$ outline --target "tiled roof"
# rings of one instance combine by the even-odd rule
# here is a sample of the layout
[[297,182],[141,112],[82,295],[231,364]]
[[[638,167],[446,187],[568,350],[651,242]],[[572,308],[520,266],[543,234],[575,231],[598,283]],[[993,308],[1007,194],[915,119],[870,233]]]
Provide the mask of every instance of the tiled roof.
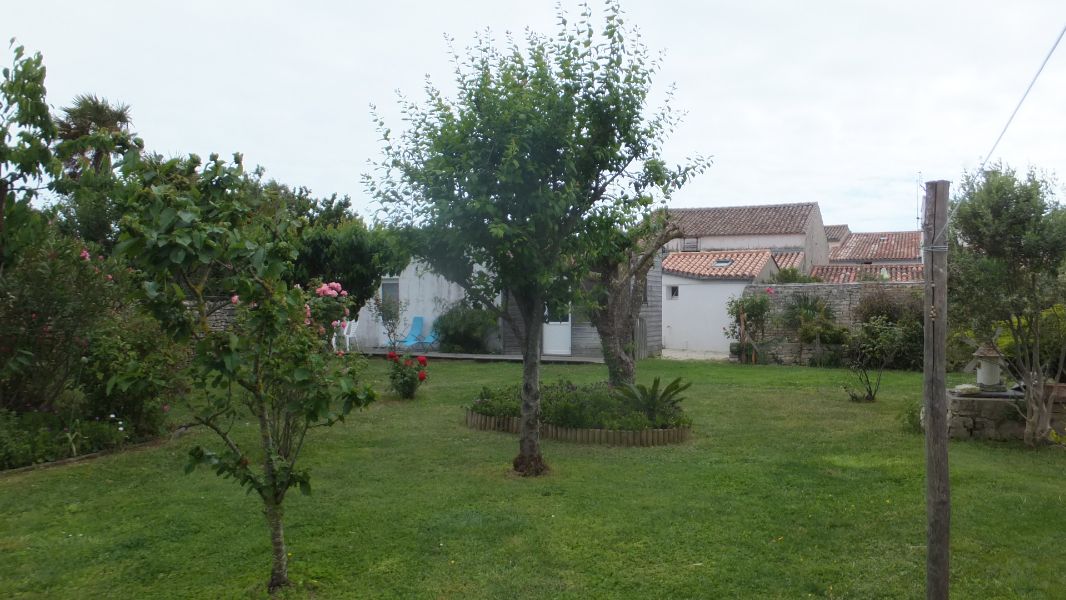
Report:
[[883,271],[889,275],[887,281],[896,282],[922,282],[924,277],[923,264],[891,264],[889,265],[836,265],[816,266],[812,268],[811,275],[827,283],[848,283],[866,281],[885,281]]
[[670,216],[678,226],[685,237],[745,235],[795,234],[804,233],[811,214],[819,209],[817,203],[795,203],[791,204],[698,208],[678,208],[669,210]]
[[918,231],[852,233],[845,238],[841,245],[833,249],[830,255],[830,261],[853,262],[896,260],[901,261],[906,260],[918,262],[921,260],[921,245],[922,233]]
[[800,269],[803,263],[804,256],[804,252],[800,251],[791,251],[787,252],[774,253],[773,258],[779,269],[784,269],[789,268],[796,269]]
[[829,242],[839,241],[843,240],[850,232],[849,226],[845,224],[840,224],[836,225],[827,225],[824,227],[827,238]]
[[[663,261],[663,269],[664,273],[699,279],[752,280],[759,276],[771,259],[771,252],[767,250],[738,250],[736,251],[690,252],[677,252],[669,254]],[[731,261],[721,266],[715,266],[718,261]]]

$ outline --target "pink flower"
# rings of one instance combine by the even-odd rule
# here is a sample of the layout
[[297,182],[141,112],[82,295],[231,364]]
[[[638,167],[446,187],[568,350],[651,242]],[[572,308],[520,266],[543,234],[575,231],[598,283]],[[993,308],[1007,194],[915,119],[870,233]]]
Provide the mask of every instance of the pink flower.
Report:
[[775,293],[773,288],[771,287],[767,287],[765,291],[766,291],[767,294],[772,295]]
[[342,351],[338,350],[336,353],[337,356],[342,357],[345,355],[344,351]]
[[344,290],[341,290],[340,292],[340,296],[342,297],[346,297],[348,296],[348,292]]
[[348,326],[348,322],[346,319],[340,321],[340,327],[345,328]]
[[340,283],[336,282],[330,282],[328,285],[329,288],[338,292],[342,291],[342,287]]
[[231,304],[235,305],[239,304],[240,300],[238,295],[236,294],[235,294],[230,297]]
[[80,258],[87,261],[91,260],[91,256],[87,249],[83,248],[80,254]]
[[338,320],[333,320],[331,323],[331,327],[335,329],[339,327],[340,323]]
[[305,319],[304,322],[305,325],[309,326],[311,323],[310,319]]
[[103,255],[98,255],[97,259],[100,261],[104,261],[105,259]]
[[106,280],[110,282],[113,281],[113,277],[111,274],[107,274],[106,276]]
[[344,308],[344,314],[346,317],[350,315],[350,312],[348,308]]

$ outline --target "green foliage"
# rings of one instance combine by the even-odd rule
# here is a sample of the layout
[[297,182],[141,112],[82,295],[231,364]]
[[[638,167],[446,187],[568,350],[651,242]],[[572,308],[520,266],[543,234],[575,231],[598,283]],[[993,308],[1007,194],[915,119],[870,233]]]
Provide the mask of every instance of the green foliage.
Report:
[[[636,391],[637,397],[629,397],[605,383],[577,385],[567,380],[541,386],[542,422],[563,427],[598,429],[633,430],[677,427],[689,425],[690,421],[680,408],[678,394],[689,386],[676,380],[662,390],[658,390],[658,384],[653,385],[655,393]],[[501,417],[518,417],[520,413],[521,391],[519,386],[504,386],[495,388],[483,387],[470,408],[480,414]]]
[[46,72],[40,52],[27,57],[23,46],[17,45],[11,40],[13,58],[11,66],[0,69],[0,267],[7,265],[20,249],[32,244],[41,225],[29,204],[41,187],[41,180],[57,172],[60,164],[52,156],[51,143],[57,133],[46,100],[45,78]]
[[813,276],[804,274],[797,268],[792,267],[781,269],[775,274],[771,280],[772,283],[782,284],[799,283],[812,283],[821,282],[821,279]]
[[872,286],[861,298],[855,310],[856,319],[863,324],[877,317],[882,317],[889,323],[900,326],[902,336],[900,349],[885,367],[891,369],[920,370],[923,364],[924,350],[924,316],[922,306],[922,298],[919,292],[909,293],[902,296],[890,294],[883,286]]
[[[282,527],[282,504],[289,488],[310,492],[309,474],[297,466],[309,430],[341,422],[353,408],[366,405],[375,398],[371,389],[357,384],[362,365],[350,356],[332,352],[333,323],[352,308],[350,296],[337,281],[320,285],[312,292],[289,284],[303,220],[295,218],[289,197],[245,173],[238,154],[230,165],[213,155],[205,166],[196,158],[165,160],[126,157],[123,172],[137,184],[132,195],[123,199],[127,212],[117,248],[144,274],[144,296],[169,333],[180,339],[191,336],[196,342],[193,363],[195,380],[205,393],[191,408],[195,421],[216,433],[225,446],[221,452],[197,446],[191,450],[187,472],[202,464],[260,496],[272,535],[274,559],[269,589],[289,585]],[[210,301],[209,292],[225,290],[236,309],[236,322],[225,331],[211,330],[207,317],[219,304]],[[242,413],[259,425],[258,452],[252,453],[229,433]]]
[[997,165],[976,174],[966,176],[955,202],[951,251],[949,255],[949,305],[952,311],[952,321],[974,332],[978,342],[991,341],[997,329],[1006,329],[1013,341],[1013,349],[1008,363],[1013,376],[1026,385],[1026,442],[1031,445],[1043,443],[1050,427],[1050,400],[1043,392],[1045,377],[1060,378],[1066,370],[1066,346],[1059,346],[1061,354],[1049,362],[1045,351],[1044,312],[1060,303],[1066,292],[1066,284],[1060,276],[1066,257],[1066,211],[1055,201],[1050,182],[1032,168],[1023,178],[1007,166]]
[[660,390],[660,378],[656,377],[653,381],[653,385],[649,388],[640,384],[631,384],[617,388],[615,392],[633,409],[643,414],[654,427],[668,427],[682,419],[683,415],[680,403],[684,398],[679,395],[691,386],[691,382],[684,382],[680,377],[675,379]]
[[497,319],[495,311],[473,306],[469,303],[460,301],[454,304],[442,313],[435,321],[433,327],[438,334],[440,347],[443,352],[471,353],[483,353],[487,351],[486,340],[490,334],[497,329]]
[[[382,121],[378,124],[385,145],[380,177],[367,182],[396,223],[419,227],[413,252],[439,274],[463,287],[474,302],[493,307],[500,296],[512,297],[522,326],[520,335],[526,364],[524,389],[538,389],[540,347],[538,329],[547,310],[571,304],[594,263],[606,230],[636,222],[651,210],[656,195],[682,184],[692,172],[689,167],[669,168],[660,157],[662,142],[677,123],[668,106],[650,117],[644,115],[657,65],[632,31],[624,26],[617,3],[608,1],[602,25],[593,22],[592,8],[586,6],[577,24],[569,25],[560,10],[560,32],[551,38],[527,32],[524,47],[515,41],[499,50],[487,34],[476,41],[466,57],[455,57],[455,96],[450,98],[428,83],[425,105],[403,102],[401,108],[410,127],[396,140]],[[530,426],[526,428],[515,468],[528,475],[546,471]],[[527,423],[535,422],[538,398],[527,397]]]
[[901,350],[903,346],[903,330],[900,325],[889,322],[885,317],[875,316],[866,323],[862,323],[852,335],[849,344],[849,367],[862,387],[857,390],[845,385],[845,390],[853,402],[874,402],[879,390],[883,372],[886,367]]
[[284,197],[308,215],[309,225],[304,228],[300,239],[292,277],[292,281],[308,281],[315,279],[340,282],[349,293],[356,313],[372,297],[380,285],[383,276],[390,273],[400,273],[408,262],[408,256],[402,249],[400,236],[397,232],[379,227],[367,227],[362,219],[349,213],[350,201],[346,198],[339,202],[335,197],[323,200],[310,198],[304,190],[290,191],[280,186]]
[[413,399],[418,388],[428,378],[428,361],[425,356],[413,356],[409,354],[400,355],[390,351],[385,358],[389,361],[389,380],[391,389],[403,399]]
[[731,339],[743,342],[741,338],[741,314],[744,318],[744,334],[750,339],[759,342],[764,338],[766,326],[769,322],[771,310],[769,287],[767,293],[757,292],[753,294],[730,298],[727,304],[727,313],[732,318],[724,333]]
[[924,432],[921,422],[922,398],[916,398],[904,404],[899,413],[898,420],[904,432],[916,434],[920,434]]
[[115,311],[122,303],[124,282],[128,275],[117,261],[93,255],[85,246],[58,233],[54,227],[45,227],[33,245],[25,248],[0,275],[0,360],[0,406],[17,411],[49,411],[61,390],[77,382],[92,333],[99,324],[120,318]]

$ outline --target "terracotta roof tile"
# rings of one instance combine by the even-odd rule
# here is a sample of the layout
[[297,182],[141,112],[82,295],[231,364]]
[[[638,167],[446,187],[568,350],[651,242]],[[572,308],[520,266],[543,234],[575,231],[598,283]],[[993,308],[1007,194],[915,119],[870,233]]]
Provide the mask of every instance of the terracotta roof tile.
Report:
[[886,265],[832,265],[816,266],[812,268],[811,275],[827,283],[849,283],[865,281],[884,281],[882,269],[888,274],[888,281],[895,282],[924,282],[924,275],[923,264],[888,264]]
[[771,259],[771,252],[767,250],[739,250],[737,251],[690,252],[677,252],[669,254],[663,261],[663,269],[664,273],[699,279],[752,280],[759,276]]
[[817,203],[794,203],[789,204],[699,208],[677,208],[669,210],[670,217],[677,223],[683,235],[687,237],[696,237],[726,235],[755,235],[804,233],[811,214],[819,209]]
[[787,252],[773,253],[773,258],[779,269],[783,269],[790,268],[799,270],[803,264],[804,252],[800,251],[791,251]]
[[836,225],[827,225],[824,227],[827,238],[829,242],[839,241],[843,240],[850,232],[849,226],[845,224],[840,224]]
[[845,238],[841,245],[833,249],[830,255],[830,262],[844,262],[883,261],[889,260],[921,262],[921,248],[922,232],[918,231],[895,232],[852,233]]

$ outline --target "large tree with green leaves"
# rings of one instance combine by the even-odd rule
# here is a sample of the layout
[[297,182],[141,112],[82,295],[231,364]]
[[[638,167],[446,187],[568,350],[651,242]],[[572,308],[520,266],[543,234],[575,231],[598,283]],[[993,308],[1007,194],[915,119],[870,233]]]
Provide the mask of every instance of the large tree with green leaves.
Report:
[[1054,200],[1049,182],[1033,169],[1021,177],[1010,167],[995,166],[975,174],[966,174],[955,203],[952,225],[954,231],[950,280],[951,305],[954,319],[971,328],[982,341],[993,341],[997,328],[1004,327],[1009,333],[1014,345],[1007,355],[1011,372],[1025,387],[1025,442],[1032,446],[1048,439],[1053,398],[1044,392],[1046,377],[1061,378],[1066,364],[1066,345],[1051,352],[1045,347],[1049,325],[1061,331],[1062,323],[1048,324],[1048,319],[1062,319],[1063,310],[1051,310],[1063,304],[1064,288],[1061,277],[1066,259],[1066,211]]
[[659,158],[660,142],[672,122],[668,114],[645,115],[650,86],[657,67],[633,32],[624,27],[617,3],[607,2],[603,23],[596,23],[589,7],[574,26],[560,13],[560,32],[551,39],[529,32],[522,43],[512,39],[504,50],[496,48],[488,37],[479,38],[466,57],[456,57],[456,96],[449,98],[429,84],[425,105],[403,102],[402,108],[411,126],[395,141],[382,123],[386,157],[380,177],[370,183],[394,221],[416,226],[422,233],[415,255],[464,288],[478,304],[499,306],[501,296],[513,304],[514,312],[502,311],[521,343],[523,356],[521,436],[514,469],[524,475],[538,475],[548,468],[541,455],[539,433],[541,328],[549,308],[560,309],[574,301],[595,257],[598,228],[611,227],[649,209],[652,199],[642,191],[669,178],[668,169]]

